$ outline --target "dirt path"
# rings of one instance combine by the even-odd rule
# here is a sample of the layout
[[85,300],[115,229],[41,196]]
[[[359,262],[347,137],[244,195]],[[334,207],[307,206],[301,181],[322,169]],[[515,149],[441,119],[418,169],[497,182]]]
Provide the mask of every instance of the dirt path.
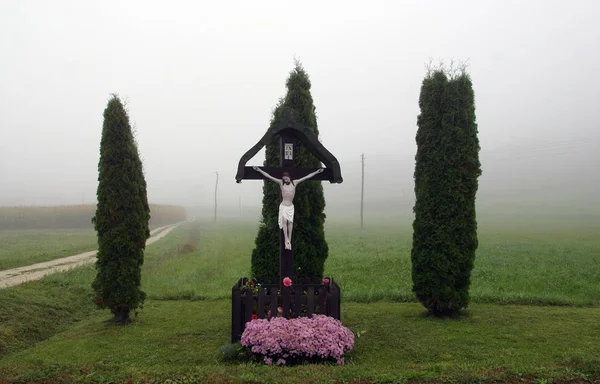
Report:
[[[97,250],[95,250],[46,262],[39,263],[7,270],[0,271],[0,289],[18,285],[25,282],[40,279],[49,274],[68,270],[86,264],[95,263]],[[180,224],[174,224],[157,228],[151,231],[151,237],[147,240],[146,245],[149,245],[163,238]]]

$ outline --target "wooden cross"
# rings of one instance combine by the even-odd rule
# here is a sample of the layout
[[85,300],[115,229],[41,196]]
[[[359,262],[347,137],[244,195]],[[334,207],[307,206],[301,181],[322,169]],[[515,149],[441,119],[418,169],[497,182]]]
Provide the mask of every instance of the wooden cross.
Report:
[[[281,122],[270,128],[260,141],[245,154],[239,161],[236,179],[238,183],[245,179],[261,180],[265,178],[261,173],[245,165],[250,159],[276,135],[280,136],[280,167],[260,167],[264,171],[276,178],[280,178],[284,171],[291,171],[294,179],[299,179],[314,172],[320,168],[296,168],[294,159],[298,141],[302,142],[326,167],[322,172],[315,175],[311,180],[328,180],[332,183],[339,183],[343,181],[338,161],[318,140],[316,136],[307,128],[294,121],[291,109],[285,109]],[[285,244],[283,230],[280,230],[280,285],[284,276],[293,279],[293,249],[285,249]]]

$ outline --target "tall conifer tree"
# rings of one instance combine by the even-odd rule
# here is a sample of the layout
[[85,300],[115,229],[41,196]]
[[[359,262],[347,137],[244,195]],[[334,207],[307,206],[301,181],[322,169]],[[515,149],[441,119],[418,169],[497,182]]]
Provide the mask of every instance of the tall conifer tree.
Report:
[[[321,181],[308,180],[298,187],[293,201],[295,209],[293,234],[292,238],[294,257],[294,269],[296,278],[301,279],[319,280],[323,277],[324,265],[328,255],[328,247],[324,233],[325,213],[324,215],[325,201]],[[266,179],[263,188],[263,203],[261,223],[255,242],[256,246],[252,253],[252,275],[259,281],[265,283],[278,283],[279,275],[280,230],[278,226],[278,212],[280,201],[280,186]],[[286,82],[287,92],[285,98],[281,99],[274,111],[271,121],[271,127],[280,122],[284,108],[292,109],[295,120],[309,129],[317,138],[319,133],[313,100],[310,92],[311,84],[308,75],[300,63],[297,61]],[[301,143],[297,143],[294,155],[296,167],[316,168],[322,166],[320,161]],[[280,167],[279,140],[277,136],[272,142],[267,144],[264,167]],[[281,174],[272,176],[280,178]],[[292,174],[292,178],[297,178]]]
[[97,194],[98,201],[96,213],[92,221],[97,232],[98,242],[98,249],[96,266],[97,274],[92,286],[96,293],[96,302],[103,308],[109,308],[114,315],[114,321],[127,322],[130,318],[130,313],[143,304],[145,293],[140,289],[141,275],[146,239],[150,236],[149,227],[150,211],[147,199],[147,192],[143,169],[126,110],[118,97],[114,95],[109,101],[104,113],[104,119],[100,149],[99,172]]
[[413,290],[424,306],[435,315],[450,315],[467,306],[469,302],[470,277],[478,245],[475,200],[481,168],[478,155],[479,151],[478,131],[475,116],[474,94],[470,77],[464,70],[449,75],[442,69],[430,72],[423,81],[419,101],[420,113],[418,120],[416,165],[414,174],[416,200],[414,209],[415,215],[413,226],[412,268]]

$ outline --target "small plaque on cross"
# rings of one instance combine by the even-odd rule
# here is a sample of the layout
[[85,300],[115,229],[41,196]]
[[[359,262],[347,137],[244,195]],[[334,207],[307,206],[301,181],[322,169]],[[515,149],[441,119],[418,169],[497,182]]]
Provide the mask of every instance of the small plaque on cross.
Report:
[[293,143],[285,143],[284,152],[284,159],[287,160],[293,160]]

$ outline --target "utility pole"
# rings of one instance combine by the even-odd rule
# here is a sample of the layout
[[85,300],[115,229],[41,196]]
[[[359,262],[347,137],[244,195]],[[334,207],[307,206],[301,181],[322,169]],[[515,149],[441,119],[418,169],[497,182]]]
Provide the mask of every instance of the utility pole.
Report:
[[360,217],[360,221],[361,229],[363,229],[364,228],[363,223],[363,219],[364,199],[364,167],[365,163],[364,162],[365,159],[364,154],[361,154],[362,175],[361,184],[361,198]]
[[216,223],[217,219],[217,193],[219,177],[218,172],[217,170],[216,175],[215,193],[215,199],[214,216],[214,220]]

